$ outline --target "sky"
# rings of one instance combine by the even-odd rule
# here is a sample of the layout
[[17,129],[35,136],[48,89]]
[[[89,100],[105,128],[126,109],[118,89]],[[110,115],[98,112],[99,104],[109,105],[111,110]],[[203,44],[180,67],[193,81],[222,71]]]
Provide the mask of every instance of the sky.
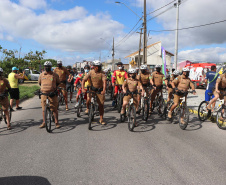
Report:
[[[89,60],[101,59],[102,62],[112,58],[112,50],[113,36],[115,43],[115,59],[121,58],[123,62],[127,63],[129,59],[123,59],[128,55],[138,50],[139,42],[139,33],[137,33],[142,26],[142,22],[140,18],[143,12],[143,0],[122,0],[123,4],[116,4],[114,0],[0,0],[0,44],[4,49],[21,50],[21,56],[31,51],[39,51],[46,50],[45,58],[49,58],[62,60],[64,65],[69,65],[85,60]],[[179,30],[178,48],[179,52],[178,58],[179,62],[185,60],[204,62],[226,62],[226,21],[221,23],[190,29]],[[165,49],[173,53],[175,49],[175,31],[166,32],[160,30],[175,30],[176,26],[176,9],[173,0],[147,0],[147,14],[148,45],[160,41]],[[179,28],[185,28],[226,20],[226,1],[218,0],[182,0],[179,9]],[[156,10],[168,4],[169,5],[157,11]]]

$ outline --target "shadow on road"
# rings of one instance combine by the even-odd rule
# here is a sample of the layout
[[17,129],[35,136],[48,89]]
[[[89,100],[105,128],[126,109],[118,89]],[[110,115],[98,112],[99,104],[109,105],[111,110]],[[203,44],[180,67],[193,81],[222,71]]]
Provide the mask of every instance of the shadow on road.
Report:
[[199,118],[198,118],[194,116],[191,118],[191,115],[190,118],[189,123],[186,129],[184,130],[189,131],[193,131],[198,130],[202,128],[202,122],[200,122]]
[[36,185],[51,185],[47,178],[36,176],[12,176],[10,177],[1,177],[0,180],[0,184],[3,185],[33,185],[31,184]]
[[[106,125],[101,125],[99,122],[99,117],[93,118],[96,120],[92,123],[91,127],[92,125],[92,131],[102,131],[112,129],[116,127],[117,126],[117,122],[116,118],[111,116],[112,117],[106,117],[108,116],[104,117],[104,122],[105,120]],[[88,127],[88,124],[87,125]]]
[[76,128],[77,124],[76,123],[76,119],[73,119],[67,118],[65,119],[61,119],[59,120],[61,127],[62,128],[56,129],[54,128],[51,133],[52,134],[57,134],[67,132],[72,130]]
[[138,124],[138,126],[134,128],[133,132],[138,133],[144,132],[148,132],[154,130],[156,127],[154,123],[148,123],[145,122]]
[[26,120],[21,120],[16,122],[12,122],[11,125],[12,129],[11,130],[7,130],[5,126],[5,128],[1,128],[0,131],[0,136],[7,135],[9,135],[21,132],[32,126],[36,126],[42,123],[40,122],[42,121],[34,121],[34,119],[28,119]]

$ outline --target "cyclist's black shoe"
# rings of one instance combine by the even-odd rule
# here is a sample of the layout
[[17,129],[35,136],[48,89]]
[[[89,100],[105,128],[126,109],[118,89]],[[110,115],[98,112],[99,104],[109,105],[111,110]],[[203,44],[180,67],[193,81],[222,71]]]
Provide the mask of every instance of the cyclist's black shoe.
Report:
[[11,108],[10,107],[10,111],[13,112],[15,110]]

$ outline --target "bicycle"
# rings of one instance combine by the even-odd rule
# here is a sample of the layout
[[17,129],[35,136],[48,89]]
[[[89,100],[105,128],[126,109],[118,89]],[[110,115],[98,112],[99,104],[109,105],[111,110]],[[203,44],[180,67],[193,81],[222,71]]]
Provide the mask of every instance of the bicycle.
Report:
[[164,114],[165,105],[165,101],[162,95],[161,91],[159,91],[156,96],[155,100],[153,101],[152,108],[152,112],[155,108],[156,106],[157,108],[158,114],[161,118]]
[[58,105],[58,109],[59,107],[60,103],[62,106],[64,103],[64,98],[62,90],[64,90],[64,88],[59,87],[57,88],[58,94],[58,103],[59,101]]
[[[0,120],[1,122],[3,118],[5,123],[6,125],[7,123],[7,121],[6,116],[2,108],[0,108]],[[8,92],[4,92],[6,93],[0,95],[0,99],[2,99],[2,100],[6,97],[8,97]],[[8,108],[9,116],[9,122],[11,122],[12,113],[10,107]]]
[[126,117],[128,118],[128,127],[129,131],[133,131],[134,128],[136,124],[136,108],[134,103],[133,96],[138,94],[137,91],[133,92],[129,92],[129,91],[125,94],[128,95],[132,95],[132,96],[126,108],[126,112],[124,114],[120,114],[120,118],[121,122],[124,122]]
[[120,112],[122,107],[123,101],[123,100],[122,85],[117,84],[114,86],[118,86],[118,90],[116,98],[115,108],[117,108],[119,114]]
[[80,95],[79,94],[78,104],[79,102],[77,109],[77,117],[81,117],[81,112],[83,112],[83,106],[85,103],[84,94],[82,91]]
[[142,114],[142,120],[146,121],[148,120],[149,112],[150,97],[149,94],[151,93],[149,93],[152,88],[153,90],[153,87],[148,86],[147,88],[146,86],[146,91],[144,92],[144,96],[141,97],[140,103],[140,107]]
[[40,90],[39,95],[39,99],[41,99],[41,95],[43,95],[47,96],[46,103],[45,107],[44,114],[46,129],[47,132],[50,133],[52,132],[51,128],[52,126],[52,122],[53,122],[55,126],[55,118],[53,114],[53,110],[52,112],[50,108],[49,97],[57,95],[57,91],[49,93],[42,93]]
[[[179,127],[183,130],[185,130],[188,124],[189,120],[189,115],[190,115],[187,105],[186,101],[186,97],[188,93],[193,93],[193,91],[189,91],[185,92],[183,91],[179,91],[177,92],[183,94],[183,97],[181,97],[179,102],[180,102],[179,104],[174,110],[172,114],[171,122],[172,120],[173,122],[173,117],[174,117],[178,116],[179,122]],[[169,111],[171,107],[174,103],[173,103],[169,106]],[[180,118],[183,118],[184,123],[182,123],[182,119]]]
[[[174,98],[173,94],[169,102],[168,101],[165,105],[163,117],[165,119],[167,119],[168,112],[169,112],[171,108],[174,103],[173,98],[174,100]],[[172,116],[176,116],[174,114],[174,112],[173,110]]]
[[[221,130],[226,130],[226,120],[225,122],[226,116],[226,107],[224,101],[224,99],[222,99],[221,101],[220,99],[220,104],[212,110],[214,111],[209,114],[209,112],[207,108],[208,102],[206,101],[202,101],[199,106],[198,111],[198,116],[200,120],[200,121],[204,121],[211,117],[213,117],[215,113],[216,115],[216,121],[218,128],[223,129]],[[211,93],[207,93],[211,96],[214,95]],[[226,94],[221,92],[225,97],[226,95]]]
[[88,114],[89,120],[88,129],[90,130],[92,129],[91,125],[95,115],[98,116],[99,114],[99,107],[97,103],[97,101],[96,94],[100,94],[101,93],[100,90],[95,92],[91,91],[90,88],[92,87],[87,87],[87,93],[90,93],[91,95],[91,101],[89,105],[89,110]]
[[[210,113],[212,114],[208,115],[208,111],[207,108],[208,102],[206,101],[202,101],[199,106],[198,109],[198,117],[200,121],[204,121],[208,119],[208,118],[213,116],[213,114],[217,111],[213,110],[215,111]],[[220,106],[222,105],[223,101],[224,100],[220,100]],[[208,93],[208,95],[212,96],[213,95],[212,93]]]
[[109,93],[111,97],[112,91],[112,83],[110,79],[107,79],[107,83],[106,87],[107,91],[106,89],[106,94],[109,95]]

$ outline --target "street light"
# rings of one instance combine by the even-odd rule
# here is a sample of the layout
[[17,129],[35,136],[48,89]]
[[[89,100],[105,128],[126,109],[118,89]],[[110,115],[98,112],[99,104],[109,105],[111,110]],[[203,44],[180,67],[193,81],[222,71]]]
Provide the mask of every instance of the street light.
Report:
[[141,17],[128,6],[125,4],[126,3],[116,1],[115,3],[119,4],[123,4],[124,5],[135,14],[135,15],[141,19],[143,18]]

